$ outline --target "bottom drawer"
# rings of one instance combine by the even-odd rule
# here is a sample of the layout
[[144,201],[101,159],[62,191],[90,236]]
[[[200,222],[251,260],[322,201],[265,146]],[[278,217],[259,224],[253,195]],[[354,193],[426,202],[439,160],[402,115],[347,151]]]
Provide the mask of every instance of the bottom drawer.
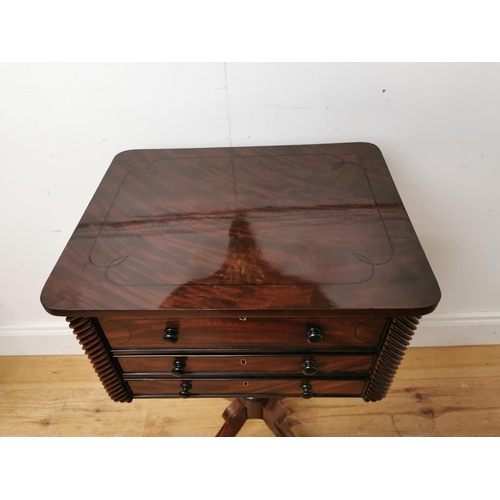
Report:
[[291,380],[267,380],[261,379],[213,380],[188,379],[168,380],[146,380],[136,379],[127,381],[135,397],[224,397],[228,396],[235,397],[255,396],[276,397],[300,397],[309,398],[313,396],[361,396],[367,381],[363,379],[355,380],[319,380],[315,379]]

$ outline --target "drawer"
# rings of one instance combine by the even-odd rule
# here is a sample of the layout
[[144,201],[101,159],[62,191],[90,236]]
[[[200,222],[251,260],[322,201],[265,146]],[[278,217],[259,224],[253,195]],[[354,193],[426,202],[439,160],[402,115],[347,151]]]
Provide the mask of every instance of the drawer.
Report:
[[138,318],[122,319],[101,318],[99,321],[112,349],[138,349],[150,348],[173,349],[209,349],[282,348],[304,349],[313,347],[317,349],[332,348],[377,348],[387,325],[387,318],[382,317],[370,318],[350,317],[328,318],[252,318],[191,319],[142,319]]
[[196,375],[200,376],[220,373],[236,375],[254,374],[264,372],[268,375],[288,373],[300,376],[301,373],[307,376],[336,373],[368,372],[372,366],[373,356],[369,355],[286,355],[282,356],[264,355],[249,355],[235,356],[231,355],[205,356],[198,355],[178,356],[161,355],[135,356],[128,355],[116,357],[122,369],[127,375],[134,374],[157,374],[163,376],[171,376]]
[[275,397],[282,397],[341,396],[361,396],[366,384],[366,380],[319,380],[315,379],[277,380],[254,379],[244,380],[239,379],[231,380],[195,380],[191,379],[169,380],[159,380],[142,379],[127,381],[135,397],[195,397],[200,396],[223,397],[227,396],[236,397],[252,396]]

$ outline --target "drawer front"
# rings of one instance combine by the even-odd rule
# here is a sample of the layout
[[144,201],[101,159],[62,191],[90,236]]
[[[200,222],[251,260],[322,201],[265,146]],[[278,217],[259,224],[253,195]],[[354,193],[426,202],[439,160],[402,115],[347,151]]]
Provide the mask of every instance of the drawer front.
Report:
[[[264,380],[258,379],[240,380],[205,380],[181,379],[179,380],[128,380],[129,384],[134,396],[170,397],[229,396],[235,396],[239,397],[252,396],[287,397],[303,396],[304,392],[311,396],[361,396],[366,384],[366,380],[319,380],[315,379],[293,380]],[[304,385],[309,387],[304,389]]]
[[270,375],[288,373],[300,376],[301,373],[307,376],[336,373],[368,372],[372,366],[373,356],[369,355],[334,355],[330,356],[320,355],[274,356],[247,355],[239,356],[199,356],[195,355],[183,356],[152,355],[148,356],[120,356],[116,358],[125,374],[158,374],[162,376],[204,375],[221,373],[236,375],[241,375],[264,372]]
[[[249,348],[313,348],[317,349],[332,348],[374,348],[378,346],[387,324],[387,318],[341,318],[248,318],[194,319],[116,319],[100,318],[99,322],[110,344],[113,349],[157,348],[166,349],[195,349],[226,348],[240,349]],[[166,339],[164,339],[166,329],[170,329]]]

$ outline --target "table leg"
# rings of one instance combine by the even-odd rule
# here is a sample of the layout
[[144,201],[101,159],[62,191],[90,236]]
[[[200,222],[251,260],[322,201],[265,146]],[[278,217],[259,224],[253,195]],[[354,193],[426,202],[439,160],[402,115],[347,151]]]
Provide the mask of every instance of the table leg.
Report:
[[286,412],[277,399],[251,398],[237,398],[227,407],[222,416],[225,422],[215,437],[234,437],[241,429],[247,419],[263,419],[275,436],[282,437],[294,437],[293,433],[285,419],[286,417]]
[[262,418],[274,434],[279,437],[296,437],[286,421],[286,412],[277,399],[271,399],[262,407]]
[[236,399],[227,407],[222,416],[225,422],[215,437],[234,437],[241,429],[247,419],[247,412],[246,407],[240,398]]

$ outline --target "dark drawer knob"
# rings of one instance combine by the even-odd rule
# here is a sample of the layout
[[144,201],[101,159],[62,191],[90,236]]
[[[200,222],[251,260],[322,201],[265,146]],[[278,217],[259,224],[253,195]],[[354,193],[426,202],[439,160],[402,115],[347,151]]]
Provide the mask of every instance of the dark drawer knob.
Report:
[[185,367],[186,369],[186,365],[185,361],[181,360],[175,360],[173,363],[173,367],[171,371],[172,375],[177,376],[181,376],[185,374],[186,372]]
[[167,327],[165,330],[165,335],[163,336],[163,340],[164,340],[171,343],[176,343],[178,340],[178,329],[176,328],[171,328]]
[[313,398],[312,397],[313,395],[311,391],[312,390],[312,386],[308,384],[303,384],[302,386],[301,384],[302,394],[302,398],[307,399]]
[[183,383],[179,386],[181,387],[181,391],[179,393],[179,397],[184,398],[188,398],[192,395],[191,394],[189,391],[192,387],[193,386],[189,383]]
[[305,375],[313,375],[317,373],[317,369],[316,362],[313,360],[306,360],[307,361],[304,361],[302,367],[303,365],[302,373]]
[[322,341],[323,340],[323,336],[320,329],[316,327],[312,327],[308,329],[307,334],[307,338],[309,343],[318,343]]

